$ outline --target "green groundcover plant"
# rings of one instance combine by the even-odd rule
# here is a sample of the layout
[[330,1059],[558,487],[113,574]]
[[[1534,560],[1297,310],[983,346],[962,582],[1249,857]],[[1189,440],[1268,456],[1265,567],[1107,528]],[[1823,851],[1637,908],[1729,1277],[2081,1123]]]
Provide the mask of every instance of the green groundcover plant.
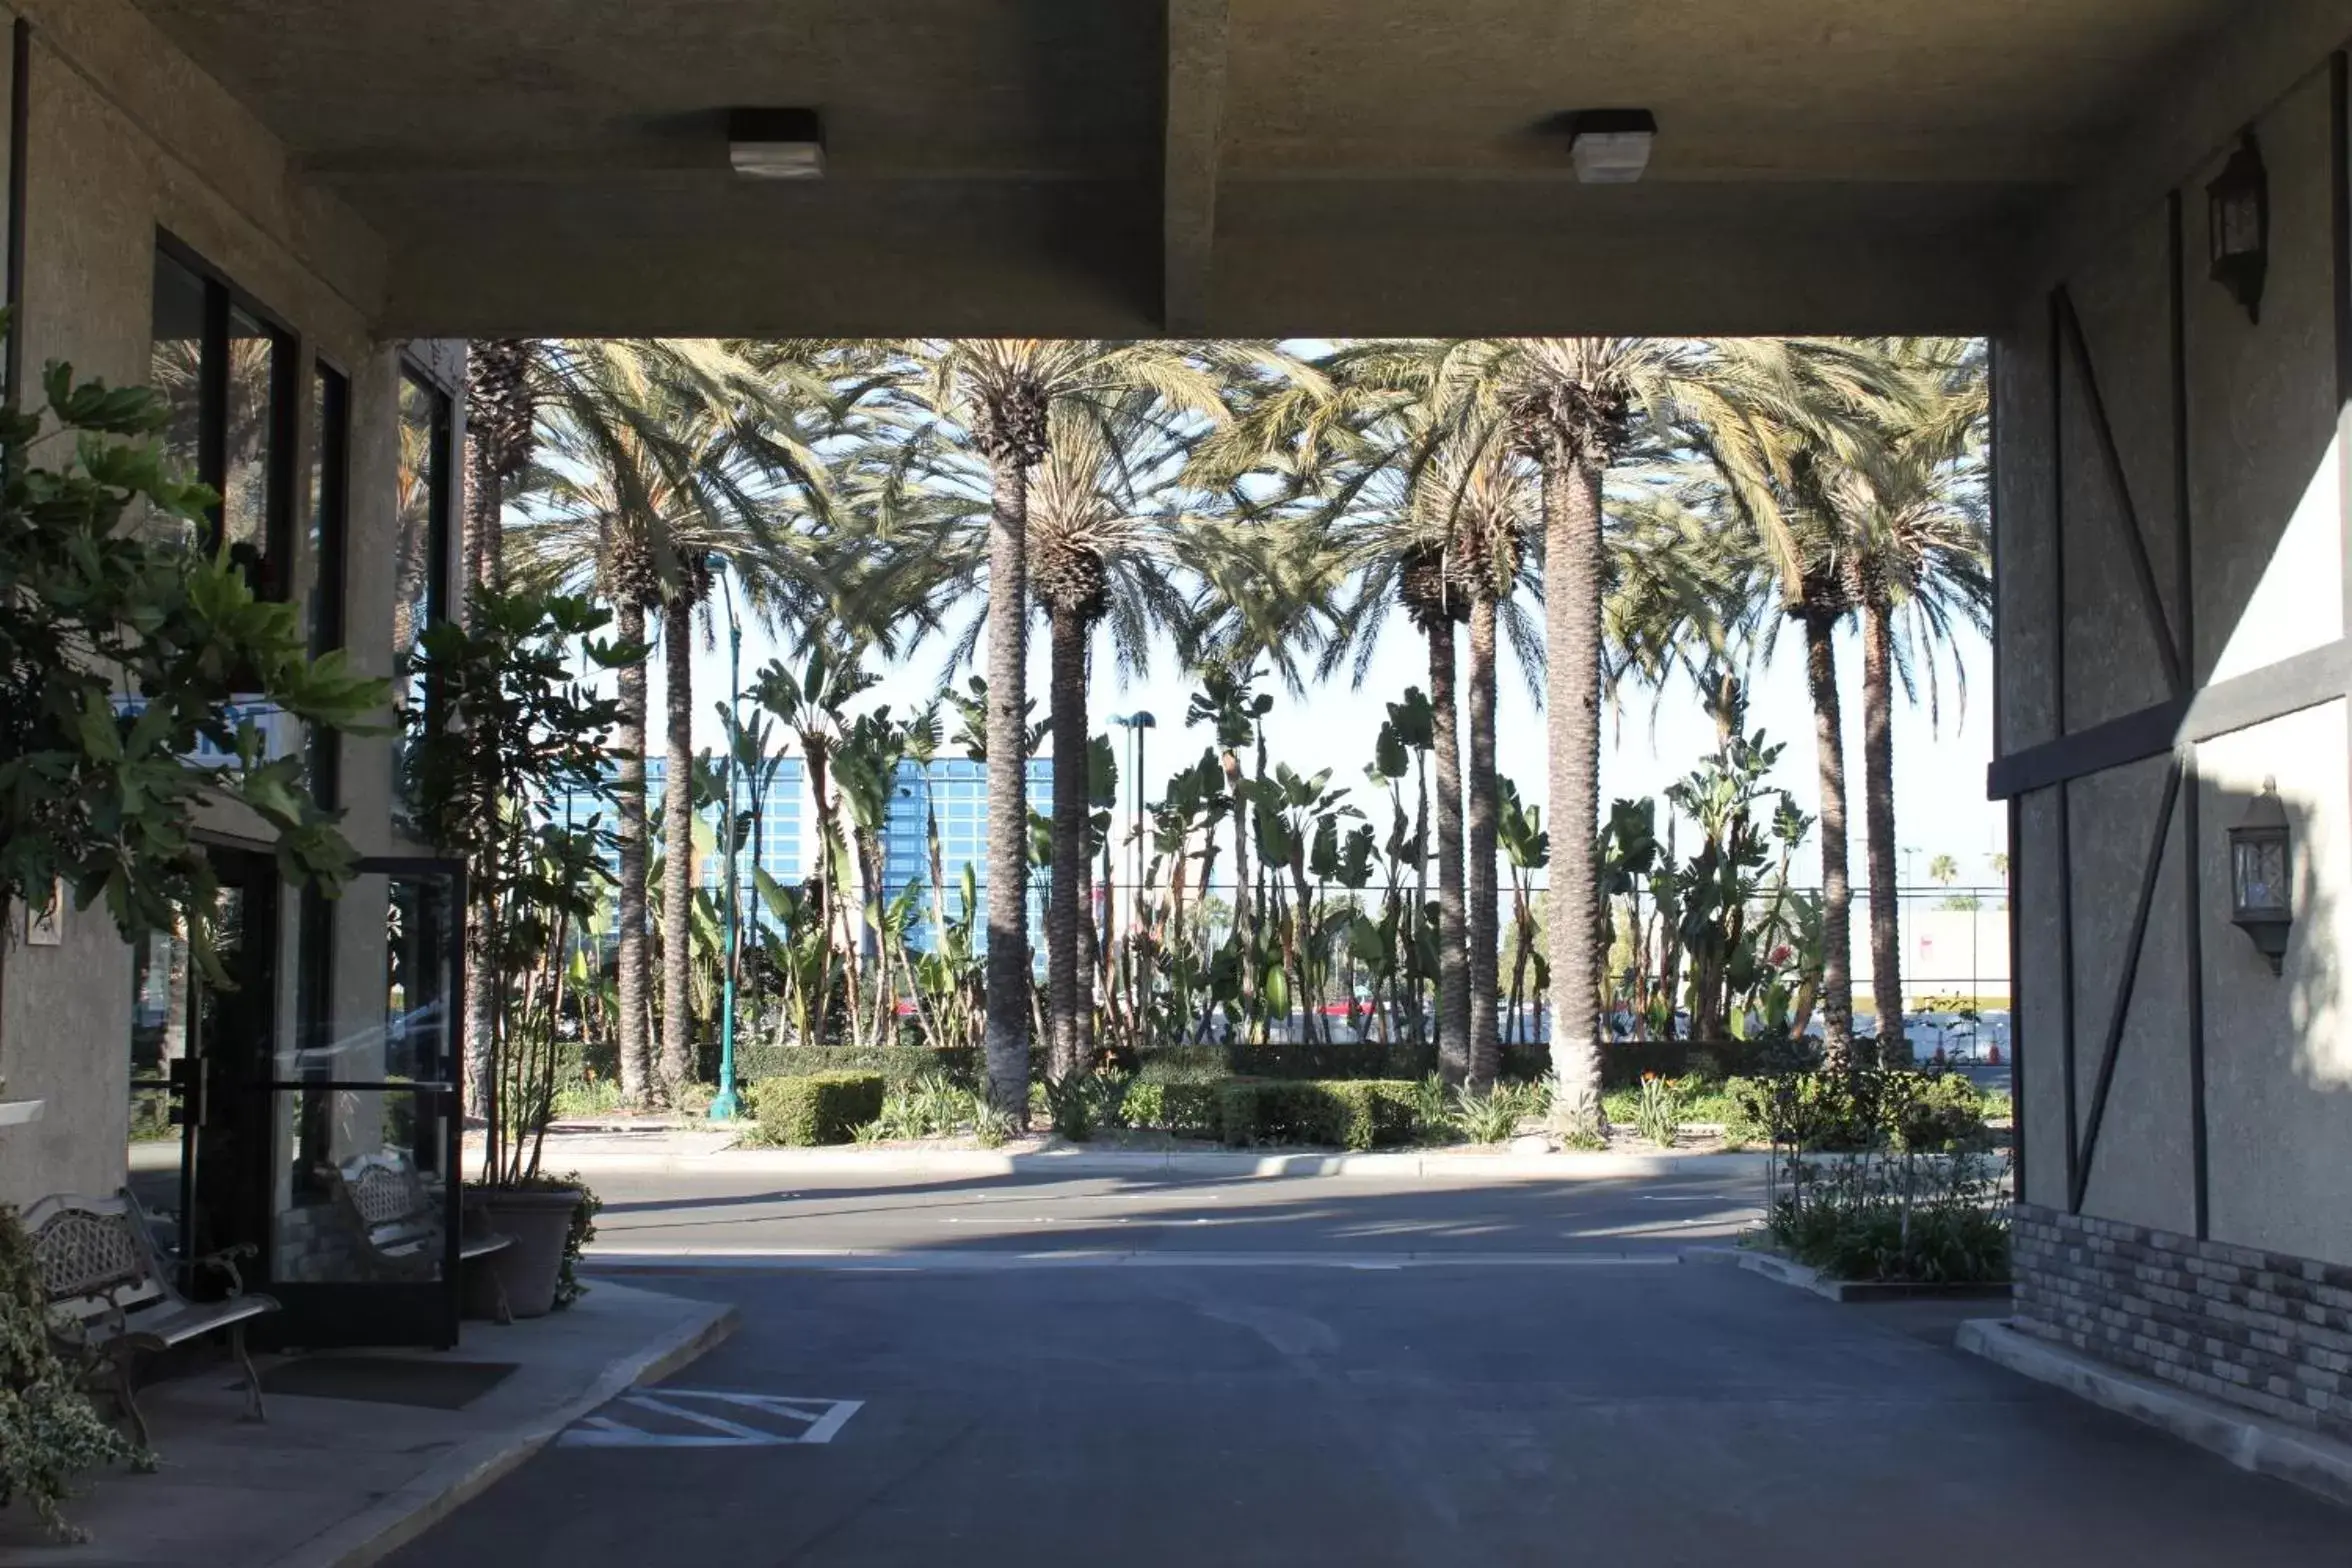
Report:
[[115,1463],[150,1468],[153,1458],[103,1422],[82,1392],[77,1369],[60,1355],[47,1323],[46,1302],[29,1240],[13,1210],[0,1205],[0,1508],[24,1499],[52,1532],[64,1539],[82,1538],[62,1517],[58,1505],[70,1496],[74,1476]]

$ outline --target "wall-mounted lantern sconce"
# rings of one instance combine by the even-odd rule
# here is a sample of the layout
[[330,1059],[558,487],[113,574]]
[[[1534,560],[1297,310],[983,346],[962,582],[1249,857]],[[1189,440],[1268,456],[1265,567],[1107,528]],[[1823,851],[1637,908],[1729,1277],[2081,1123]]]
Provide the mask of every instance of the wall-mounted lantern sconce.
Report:
[[2242,928],[2276,973],[2281,973],[2292,919],[2291,852],[2288,820],[2273,780],[2266,779],[2262,793],[2252,802],[2242,822],[2228,830],[2233,908],[2231,920]]
[[2212,279],[2224,285],[2257,324],[2267,273],[2270,217],[2266,168],[2254,133],[2249,129],[2219,175],[2208,186]]

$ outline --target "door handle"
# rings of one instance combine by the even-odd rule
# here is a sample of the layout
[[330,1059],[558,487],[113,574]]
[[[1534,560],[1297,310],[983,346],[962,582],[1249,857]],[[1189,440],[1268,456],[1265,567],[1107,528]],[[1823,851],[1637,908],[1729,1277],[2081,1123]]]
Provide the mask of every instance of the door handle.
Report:
[[168,1113],[169,1124],[174,1126],[203,1125],[206,1118],[209,1078],[203,1059],[183,1056],[171,1062],[167,1074],[168,1091],[173,1100]]

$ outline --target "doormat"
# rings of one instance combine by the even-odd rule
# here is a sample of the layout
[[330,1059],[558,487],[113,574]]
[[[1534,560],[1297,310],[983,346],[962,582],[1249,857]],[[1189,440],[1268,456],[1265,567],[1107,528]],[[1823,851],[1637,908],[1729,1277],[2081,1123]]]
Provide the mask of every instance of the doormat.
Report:
[[260,1383],[266,1394],[369,1402],[453,1411],[465,1408],[516,1371],[516,1363],[345,1355],[317,1355],[286,1360],[261,1372]]

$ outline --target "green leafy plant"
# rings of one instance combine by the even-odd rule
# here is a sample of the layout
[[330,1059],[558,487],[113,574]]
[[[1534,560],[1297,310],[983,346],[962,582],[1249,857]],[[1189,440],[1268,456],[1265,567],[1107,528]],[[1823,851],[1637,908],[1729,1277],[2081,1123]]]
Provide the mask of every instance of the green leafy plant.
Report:
[[[80,909],[102,899],[125,940],[184,927],[193,959],[215,985],[226,985],[211,939],[218,880],[197,831],[198,814],[219,801],[245,806],[275,835],[279,865],[289,881],[336,890],[349,875],[354,852],[307,790],[300,752],[270,757],[269,710],[324,729],[353,729],[386,701],[387,683],[350,674],[339,652],[313,660],[296,605],[262,600],[228,551],[200,549],[215,496],[171,472],[154,437],[168,423],[168,408],[153,390],[76,381],[70,365],[50,364],[42,377],[43,408],[0,410],[0,930],[17,906],[46,907],[60,882]],[[34,443],[64,433],[66,458],[54,468],[33,462]]]
[[2009,1279],[2010,1255],[2005,1166],[1977,1153],[1947,1155],[1843,1156],[1798,1163],[1769,1211],[1766,1233],[1775,1246],[1797,1260],[1839,1279],[1921,1283],[1987,1283]]
[[51,1534],[70,1541],[84,1538],[58,1512],[75,1476],[113,1463],[151,1469],[154,1459],[103,1422],[81,1390],[80,1371],[61,1356],[49,1329],[47,1303],[30,1242],[13,1209],[0,1205],[0,1508],[25,1499]]
[[1096,1074],[1073,1070],[1057,1079],[1049,1079],[1044,1086],[1046,1109],[1055,1134],[1072,1142],[1086,1142],[1093,1138],[1101,1122],[1102,1099]]
[[566,1013],[574,950],[585,937],[607,880],[601,857],[610,837],[598,815],[555,814],[555,801],[610,799],[605,767],[608,741],[624,710],[574,675],[573,648],[581,648],[594,666],[611,670],[643,656],[644,649],[601,639],[612,613],[584,599],[541,593],[503,594],[477,587],[467,626],[437,622],[421,638],[423,677],[439,697],[439,723],[418,721],[406,753],[424,822],[433,839],[466,860],[469,960],[501,976],[481,1073],[487,1096],[482,1181],[493,1186],[519,1186],[537,1176],[547,1125],[554,1115],[563,1053],[559,1026]]
[[1476,1144],[1504,1143],[1514,1136],[1527,1109],[1527,1098],[1515,1086],[1500,1085],[1482,1093],[1466,1086],[1456,1089],[1450,1109],[1451,1125],[1466,1141]]
[[1678,1081],[1653,1074],[1645,1074],[1640,1084],[1633,1116],[1634,1125],[1641,1135],[1661,1148],[1672,1149],[1679,1138],[1683,1117],[1683,1087]]
[[1011,1116],[990,1102],[984,1089],[969,1090],[969,1114],[975,1142],[984,1149],[995,1149],[1006,1143],[1016,1129]]
[[552,1310],[564,1310],[588,1293],[590,1288],[578,1278],[578,1266],[585,1248],[596,1236],[595,1218],[603,1206],[602,1201],[576,1171],[556,1179],[556,1185],[576,1190],[579,1194],[565,1241]]

